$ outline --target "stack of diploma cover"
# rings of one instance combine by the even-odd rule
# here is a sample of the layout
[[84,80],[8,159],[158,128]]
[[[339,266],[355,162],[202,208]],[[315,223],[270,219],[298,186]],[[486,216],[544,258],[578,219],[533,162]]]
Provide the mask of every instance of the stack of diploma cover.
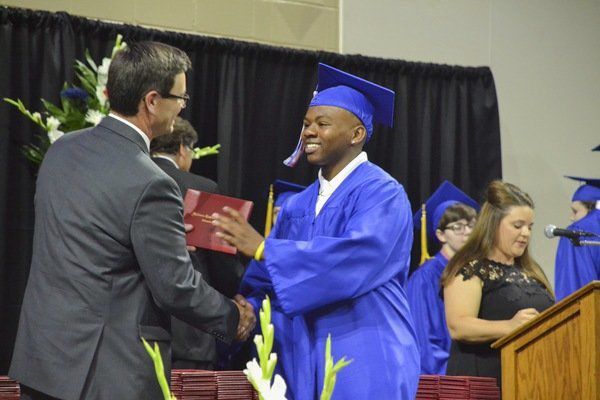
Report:
[[20,388],[19,384],[15,381],[6,376],[0,376],[0,400],[18,400],[20,397]]
[[253,400],[258,399],[258,396],[242,371],[211,371],[199,370],[173,369],[171,375],[171,393],[179,400]]
[[495,378],[481,377],[455,376],[421,375],[416,398],[418,400],[448,400],[452,399],[479,400],[500,400],[500,391],[497,385]]

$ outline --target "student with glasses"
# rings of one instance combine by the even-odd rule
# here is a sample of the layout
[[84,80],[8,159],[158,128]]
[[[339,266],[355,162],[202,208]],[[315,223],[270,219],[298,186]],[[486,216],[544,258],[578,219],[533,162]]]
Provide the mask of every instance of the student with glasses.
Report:
[[529,244],[534,217],[533,202],[529,195],[510,183],[494,181],[487,187],[486,200],[481,209],[475,226],[467,241],[449,262],[442,275],[443,292],[447,324],[452,340],[446,375],[495,377],[501,387],[500,352],[490,347],[491,343],[531,320],[554,303],[554,297],[548,281],[539,265],[529,254]]
[[[421,374],[445,375],[451,341],[446,325],[444,306],[441,296],[440,280],[442,273],[448,262],[467,240],[474,226],[479,206],[476,202],[451,183],[446,180],[433,194],[424,205],[425,214],[422,207],[414,214],[413,221],[416,229],[421,230],[423,224],[426,228],[422,240],[423,263],[410,277],[407,284],[407,294],[412,313],[421,356]],[[431,258],[427,255],[427,236],[435,238],[441,246],[440,251]]]

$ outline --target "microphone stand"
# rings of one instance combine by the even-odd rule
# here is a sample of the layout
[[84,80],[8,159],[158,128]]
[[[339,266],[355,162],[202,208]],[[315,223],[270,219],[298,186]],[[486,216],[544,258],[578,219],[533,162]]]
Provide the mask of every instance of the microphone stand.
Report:
[[582,239],[581,237],[577,237],[575,238],[571,238],[570,240],[574,246],[580,247],[581,246],[600,246],[600,240],[594,240]]

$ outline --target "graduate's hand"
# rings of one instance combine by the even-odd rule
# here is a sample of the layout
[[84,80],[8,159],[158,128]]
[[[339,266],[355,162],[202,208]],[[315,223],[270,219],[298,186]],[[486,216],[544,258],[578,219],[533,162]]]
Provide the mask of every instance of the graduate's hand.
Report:
[[235,247],[243,254],[249,257],[253,257],[260,243],[264,240],[263,236],[252,227],[239,212],[229,207],[223,207],[224,214],[213,213],[212,217],[214,218],[212,224],[222,229],[222,232],[217,232],[216,235],[225,240],[230,244]]
[[238,308],[240,315],[237,331],[236,337],[235,339],[239,341],[246,341],[250,334],[254,329],[256,322],[256,318],[252,304],[245,299],[242,295],[238,294],[234,298],[234,302]]
[[[185,224],[185,229],[186,233],[189,232],[194,229],[194,226],[191,224]],[[192,252],[197,250],[197,248],[195,246],[191,246],[187,245],[186,248],[189,252]]]

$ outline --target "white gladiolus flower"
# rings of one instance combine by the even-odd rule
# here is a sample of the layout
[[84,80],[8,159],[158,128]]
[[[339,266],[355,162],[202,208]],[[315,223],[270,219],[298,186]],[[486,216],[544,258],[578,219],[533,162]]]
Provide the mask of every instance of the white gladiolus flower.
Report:
[[96,88],[96,96],[99,101],[100,105],[103,107],[105,106],[108,99],[106,95],[106,86],[104,85],[97,85]]
[[50,141],[50,143],[53,143],[62,136],[64,135],[64,132],[57,129],[56,130],[52,130],[48,132],[48,137]]
[[253,360],[246,363],[247,369],[244,369],[243,372],[248,378],[248,379],[253,385],[257,391],[263,395],[270,392],[270,382],[262,377],[262,370],[255,357]]
[[98,66],[97,75],[96,96],[103,108],[105,106],[108,99],[105,93],[108,77],[108,73],[111,61],[111,58],[104,58],[101,65]]
[[39,112],[35,112],[31,114],[34,119],[38,122],[41,122],[42,120],[41,114]]
[[278,374],[275,375],[273,384],[270,391],[269,397],[264,399],[273,400],[286,400],[285,394],[287,387],[285,382],[281,376]]
[[[254,359],[246,364],[247,368],[243,371],[255,388],[265,400],[287,400],[285,394],[287,387],[284,380],[279,374],[274,377],[273,385],[271,387],[269,380],[262,377],[262,370],[255,357]],[[273,359],[274,352],[271,356],[271,359]]]
[[46,120],[46,126],[48,131],[56,131],[60,125],[60,121],[56,118],[52,116],[49,116]]
[[111,61],[111,59],[109,58],[103,58],[102,64],[98,67],[98,71],[97,80],[98,86],[105,86],[107,82],[108,77],[108,73]]
[[89,109],[91,110],[88,110],[85,117],[85,121],[90,123],[94,125],[94,126],[98,125],[105,116],[104,114],[97,110]]

